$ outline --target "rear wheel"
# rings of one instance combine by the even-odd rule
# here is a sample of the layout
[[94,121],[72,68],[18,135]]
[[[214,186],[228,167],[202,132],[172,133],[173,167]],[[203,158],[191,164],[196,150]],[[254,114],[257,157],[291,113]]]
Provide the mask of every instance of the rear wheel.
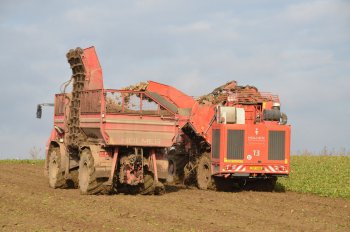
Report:
[[146,195],[153,194],[155,189],[154,180],[154,176],[152,172],[145,172],[144,175],[144,182],[141,186],[140,193],[144,195]]
[[94,164],[94,160],[90,150],[85,148],[82,152],[79,163],[79,173],[78,177],[79,181],[79,187],[81,194],[86,194],[84,195],[92,194],[96,194],[100,193],[105,190],[104,189],[101,183],[98,182],[96,176]]
[[49,168],[48,172],[49,180],[49,186],[52,188],[61,188],[65,187],[66,181],[65,181],[61,165],[61,156],[59,147],[53,147],[50,149],[49,162]]

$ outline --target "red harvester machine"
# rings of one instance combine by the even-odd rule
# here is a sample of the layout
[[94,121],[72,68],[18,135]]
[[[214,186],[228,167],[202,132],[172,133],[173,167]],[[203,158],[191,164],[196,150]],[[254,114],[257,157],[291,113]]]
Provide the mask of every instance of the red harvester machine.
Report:
[[[67,53],[67,58],[73,73],[71,80],[67,82],[62,93],[55,95],[54,110],[54,127],[48,141],[45,167],[49,178],[49,184],[52,188],[79,187],[82,194],[121,192],[148,194],[159,194],[164,192],[164,182],[174,182],[195,185],[200,189],[219,188],[237,183],[241,186],[251,182],[257,182],[269,189],[273,188],[278,176],[288,176],[290,169],[289,163],[290,155],[290,127],[287,123],[286,117],[280,110],[279,96],[260,92],[253,86],[238,86],[234,80],[216,89],[211,93],[198,99],[193,98],[170,86],[151,81],[119,90],[111,89],[104,89],[102,71],[94,47],[85,49],[78,48]],[[65,88],[73,82],[71,93],[66,93]]]

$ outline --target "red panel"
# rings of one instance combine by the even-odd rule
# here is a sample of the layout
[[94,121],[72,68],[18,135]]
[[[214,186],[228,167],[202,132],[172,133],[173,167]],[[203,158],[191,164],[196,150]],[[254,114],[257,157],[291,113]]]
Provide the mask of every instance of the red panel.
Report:
[[107,114],[103,119],[102,130],[105,136],[106,135],[105,139],[108,144],[118,145],[151,146],[163,147],[167,147],[172,145],[176,134],[178,131],[177,122],[171,119],[165,120],[160,117],[150,116],[131,115],[123,114]]
[[154,92],[155,92],[161,95],[174,104],[178,107],[181,108],[190,108],[194,105],[195,101],[193,98],[185,94],[173,87],[163,84],[151,81],[148,81],[149,85],[148,83],[147,91]]
[[213,119],[215,113],[214,110],[216,106],[214,105],[211,106],[207,105],[200,104],[196,102],[192,109],[190,121],[197,133],[200,134],[204,135],[204,136],[209,144],[211,144],[211,128],[209,128],[211,120]]
[[85,90],[103,89],[103,80],[102,71],[96,52],[94,46],[84,49],[84,52],[82,58],[84,65],[86,73],[86,82],[84,86]]

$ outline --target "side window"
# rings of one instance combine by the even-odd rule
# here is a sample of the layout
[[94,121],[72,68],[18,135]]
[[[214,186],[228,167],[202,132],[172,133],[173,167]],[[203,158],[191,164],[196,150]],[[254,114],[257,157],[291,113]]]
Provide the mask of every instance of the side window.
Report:
[[155,102],[151,99],[144,95],[143,94],[142,103],[142,114],[149,115],[153,115],[158,114],[159,107],[158,103]]
[[140,94],[138,93],[126,93],[124,96],[125,107],[124,112],[127,113],[139,113],[141,109],[141,101]]
[[121,93],[119,92],[107,92],[106,99],[106,109],[107,113],[121,113],[123,109],[122,105],[123,99],[123,97]]
[[117,92],[106,92],[105,100],[106,104],[106,112],[114,114],[139,114],[144,115],[165,116],[169,116],[173,115],[172,113],[163,107],[158,103],[144,93],[142,92],[137,92],[119,91]]

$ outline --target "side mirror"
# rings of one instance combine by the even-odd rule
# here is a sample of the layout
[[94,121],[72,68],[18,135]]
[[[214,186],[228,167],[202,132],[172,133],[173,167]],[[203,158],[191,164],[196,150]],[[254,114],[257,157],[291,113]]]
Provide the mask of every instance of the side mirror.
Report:
[[39,103],[37,106],[36,116],[39,120],[41,118],[42,114],[42,107]]

